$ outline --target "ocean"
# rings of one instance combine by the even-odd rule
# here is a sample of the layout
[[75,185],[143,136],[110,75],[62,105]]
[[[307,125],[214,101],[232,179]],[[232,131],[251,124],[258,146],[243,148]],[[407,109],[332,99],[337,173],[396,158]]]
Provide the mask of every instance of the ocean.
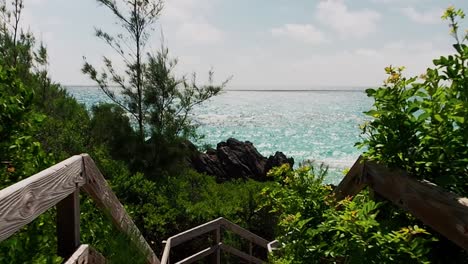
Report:
[[[252,142],[262,155],[268,156],[280,151],[295,159],[296,164],[306,160],[311,160],[329,166],[329,174],[325,182],[337,184],[343,176],[343,170],[350,167],[362,152],[353,145],[360,140],[360,131],[359,126],[367,119],[363,112],[371,108],[372,100],[366,96],[363,90],[288,90],[283,90],[228,90],[204,103],[193,111],[192,118],[199,126],[198,132],[205,137],[196,144],[201,146],[206,144],[216,147],[217,143],[233,137],[239,140]],[[109,102],[108,98],[96,87],[77,87],[71,86],[66,89],[80,102],[88,107],[101,102]]]

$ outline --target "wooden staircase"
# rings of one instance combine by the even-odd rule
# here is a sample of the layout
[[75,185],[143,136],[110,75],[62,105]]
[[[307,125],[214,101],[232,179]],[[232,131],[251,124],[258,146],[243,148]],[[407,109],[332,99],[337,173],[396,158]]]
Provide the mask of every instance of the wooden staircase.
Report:
[[[96,204],[100,210],[109,214],[114,225],[122,232],[127,235],[146,257],[148,263],[169,264],[172,248],[200,236],[212,234],[214,243],[202,250],[186,258],[172,261],[174,263],[191,263],[214,254],[215,263],[220,264],[222,252],[234,255],[249,263],[262,263],[267,261],[254,256],[253,247],[256,246],[270,253],[279,245],[277,241],[268,241],[223,218],[219,218],[171,237],[165,241],[165,248],[160,261],[129,216],[88,154],[83,154],[72,157],[0,191],[0,242],[6,239],[49,209],[56,206],[57,210],[57,225],[58,255],[66,259],[66,264],[105,263],[106,259],[89,245],[80,245],[80,212],[79,193],[82,189]],[[367,161],[359,158],[334,191],[337,200],[356,195],[365,187],[387,199],[409,212],[426,224],[464,249],[468,251],[468,199],[446,191],[428,181],[421,181],[409,176],[403,171],[388,168],[371,161]],[[223,232],[231,232],[249,242],[249,249],[246,253],[223,242]]]
[[[165,247],[163,255],[160,261],[113,192],[90,156],[85,154],[72,157],[0,191],[0,242],[6,239],[49,209],[56,206],[57,210],[57,254],[65,259],[67,264],[106,263],[106,259],[98,252],[89,245],[80,245],[80,207],[79,194],[82,189],[96,204],[100,210],[109,214],[114,225],[131,239],[146,257],[147,263],[158,264],[169,264],[171,248],[195,238],[213,232],[215,244],[191,256],[173,263],[192,263],[215,253],[216,263],[220,263],[222,251],[236,256],[250,263],[261,263],[265,261],[254,256],[252,249],[255,244],[266,251],[272,248],[275,242],[270,242],[223,218],[219,218],[215,220],[178,234],[165,241]],[[223,243],[223,231],[229,231],[248,241],[250,246],[247,253]]]

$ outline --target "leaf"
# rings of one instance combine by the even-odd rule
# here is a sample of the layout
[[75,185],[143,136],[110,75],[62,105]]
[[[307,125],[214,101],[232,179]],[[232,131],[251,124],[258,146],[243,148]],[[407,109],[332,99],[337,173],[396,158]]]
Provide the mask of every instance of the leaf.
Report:
[[438,122],[443,122],[443,118],[438,114],[435,114],[434,117]]

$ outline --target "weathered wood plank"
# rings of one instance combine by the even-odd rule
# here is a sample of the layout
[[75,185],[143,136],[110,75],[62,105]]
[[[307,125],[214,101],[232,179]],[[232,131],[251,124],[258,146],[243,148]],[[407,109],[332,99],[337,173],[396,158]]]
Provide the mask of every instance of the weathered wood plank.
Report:
[[34,175],[8,187],[0,191],[0,241],[5,240],[25,225],[31,222],[42,213],[54,206],[81,186],[85,185],[85,179],[82,174],[82,156],[74,156]]
[[265,262],[255,257],[251,256],[250,255],[239,250],[230,246],[223,244],[220,245],[220,246],[222,250],[231,254],[239,257],[247,261],[259,264],[261,264]]
[[468,251],[468,199],[446,191],[436,185],[423,181],[423,182],[408,176],[406,172],[396,170],[392,170],[376,163],[367,161],[365,164],[366,170],[365,182],[378,193],[395,204],[406,210],[421,221],[463,248]]
[[87,192],[97,205],[99,207],[105,212],[109,213],[116,227],[129,236],[143,252],[147,257],[148,262],[159,264],[159,260],[134,223],[131,219],[122,205],[111,189],[92,159],[86,154],[82,155],[84,161],[85,173],[87,181],[83,188]]
[[262,247],[266,248],[269,242],[261,237],[221,217],[214,220],[193,228],[184,232],[178,234],[170,238],[166,241],[166,245],[161,259],[161,263],[165,264],[169,262],[170,249],[173,247],[190,240],[201,235],[211,232],[216,231],[216,239],[217,243],[221,243],[221,237],[220,228],[225,228],[225,229],[234,233],[245,239]]
[[74,253],[65,263],[66,264],[103,264],[107,263],[106,259],[98,252],[88,245],[81,245]]
[[245,239],[254,243],[266,249],[269,242],[269,241],[245,229],[223,218],[220,219],[221,223],[221,226],[230,231],[240,236]]
[[188,230],[171,237],[166,241],[166,245],[160,262],[164,264],[169,263],[170,249],[182,243],[190,240],[201,235],[211,232],[215,230],[219,229],[220,225],[221,218],[216,219],[201,225]]
[[348,196],[353,196],[360,192],[366,185],[363,180],[363,176],[365,175],[364,159],[360,156],[346,175],[335,189],[334,194],[337,200],[341,200]]
[[212,232],[218,229],[220,225],[221,218],[218,218],[218,219],[211,221],[196,227],[183,232],[176,235],[170,238],[171,247],[174,247],[182,243],[193,239],[194,238],[210,232]]
[[219,248],[219,244],[211,247],[207,248],[180,261],[176,262],[176,264],[186,264],[193,263],[196,261],[203,259],[203,258],[212,254],[216,252]]
[[57,254],[67,260],[70,257],[80,245],[80,210],[79,189],[78,189],[57,204],[57,223],[56,227],[57,233]]

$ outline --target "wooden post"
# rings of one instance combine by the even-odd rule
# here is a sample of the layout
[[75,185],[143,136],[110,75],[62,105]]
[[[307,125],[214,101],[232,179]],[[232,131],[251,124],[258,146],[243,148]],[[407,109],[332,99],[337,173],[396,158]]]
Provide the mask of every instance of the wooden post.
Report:
[[[250,257],[254,256],[253,255],[253,245],[252,240],[249,240],[249,253]],[[249,263],[252,263],[251,258],[250,261],[249,259]]]
[[57,250],[58,255],[62,257],[66,260],[73,255],[80,245],[80,210],[79,191],[78,187],[77,190],[68,196],[57,204],[57,241],[58,245]]
[[219,246],[221,242],[221,225],[218,225],[218,228],[216,230],[216,245],[219,247],[216,250],[216,264],[220,264],[221,258],[221,250]]

